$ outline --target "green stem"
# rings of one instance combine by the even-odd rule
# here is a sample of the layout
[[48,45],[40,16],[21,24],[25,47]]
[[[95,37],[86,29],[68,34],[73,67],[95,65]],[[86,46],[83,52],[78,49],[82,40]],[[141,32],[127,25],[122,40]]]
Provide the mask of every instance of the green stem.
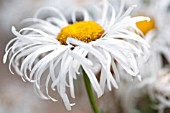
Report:
[[85,71],[82,69],[84,78],[84,81],[86,89],[89,99],[91,105],[94,112],[95,113],[100,113],[99,109],[95,100],[95,98],[92,90],[90,81]]

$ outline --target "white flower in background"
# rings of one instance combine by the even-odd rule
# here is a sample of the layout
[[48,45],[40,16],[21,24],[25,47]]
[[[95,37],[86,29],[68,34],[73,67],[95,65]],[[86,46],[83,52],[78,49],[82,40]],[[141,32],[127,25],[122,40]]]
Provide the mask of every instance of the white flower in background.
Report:
[[150,97],[153,101],[158,101],[158,103],[159,104],[155,105],[155,108],[159,110],[159,113],[164,113],[165,108],[170,108],[170,67],[168,66],[166,67],[159,72],[158,76],[153,77],[147,80],[149,81],[145,84],[141,84],[142,87],[147,87],[148,92]]
[[[143,75],[143,80],[140,85],[141,88],[147,88],[147,90],[150,96],[152,97],[152,95],[150,95],[150,92],[153,92],[152,86],[156,85],[152,82],[150,81],[154,80],[161,81],[161,76],[162,78],[162,79],[166,79],[168,82],[168,78],[163,76],[165,75],[164,74],[160,75],[162,74],[157,75],[163,70],[165,71],[165,66],[170,65],[170,25],[169,21],[170,17],[170,10],[169,12],[170,1],[168,0],[166,0],[163,2],[160,0],[157,1],[151,0],[150,1],[147,7],[145,9],[144,7],[139,11],[139,15],[142,14],[149,16],[151,19],[152,20],[148,23],[144,22],[138,23],[137,24],[140,29],[142,29],[142,32],[145,31],[144,34],[144,39],[150,44],[151,48],[151,56],[148,62],[144,65],[140,66],[141,72],[142,77]],[[167,102],[164,101],[165,103],[159,99],[158,99],[162,106],[163,105],[167,103]],[[164,110],[164,107],[160,107],[158,108],[160,112]],[[159,89],[159,93],[166,94],[166,93],[160,90]],[[148,26],[149,29],[148,30],[142,26],[143,23],[143,26]],[[162,87],[162,90],[167,90],[167,88],[166,87]],[[163,95],[162,98],[165,98]],[[167,84],[166,81],[165,84]],[[159,85],[160,86],[161,82]],[[170,102],[169,100],[166,101],[168,101]]]
[[[143,64],[144,60],[143,62],[140,58],[138,63],[141,71],[142,78],[153,76],[156,76],[159,71],[165,65],[164,62],[165,59],[167,60],[167,63],[170,63],[170,34],[169,29],[170,31],[170,25],[169,21],[170,17],[170,12],[168,8],[169,8],[170,2],[169,0],[165,0],[163,3],[161,0],[154,1],[156,0],[147,0],[149,1],[143,0],[137,0],[131,1],[133,0],[127,0],[127,3],[136,3],[138,4],[138,8],[135,9],[138,9],[134,11],[132,15],[135,16],[140,16],[138,15],[147,16],[151,18],[151,21],[147,22],[148,21],[143,21],[137,22],[137,26],[141,31],[143,34],[143,36],[142,36],[145,40],[151,47],[151,54],[150,58],[147,63],[146,62],[144,66]],[[163,57],[165,58],[164,60]],[[156,15],[155,13],[156,11]]]
[[119,90],[116,90],[116,97],[117,97],[119,102],[122,109],[122,113],[142,113],[137,109],[137,105],[141,98],[142,97],[145,95],[145,91],[143,91],[144,89],[137,87],[139,83],[139,81],[137,80],[132,81],[134,82],[130,81],[131,82],[124,81],[120,82]]
[[[119,81],[119,73],[117,67],[119,65],[128,73],[133,76],[140,77],[136,59],[143,58],[141,57],[148,58],[148,44],[144,41],[140,35],[136,34],[137,29],[136,26],[136,22],[145,20],[149,21],[149,18],[140,16],[136,17],[130,17],[129,15],[134,7],[130,7],[125,13],[120,12],[118,15],[116,15],[113,7],[107,0],[103,0],[102,4],[91,6],[95,8],[92,10],[101,16],[90,15],[90,12],[82,8],[79,8],[73,12],[72,16],[72,20],[73,24],[69,24],[67,20],[61,12],[55,8],[50,7],[46,7],[41,9],[36,13],[34,18],[29,18],[23,21],[29,23],[29,26],[21,29],[19,32],[12,26],[12,32],[16,37],[9,42],[6,47],[3,62],[4,60],[4,64],[9,56],[9,70],[13,73],[11,66],[17,73],[17,74],[21,76],[23,80],[27,80],[33,83],[38,94],[44,99],[51,99],[54,101],[56,100],[49,95],[50,85],[53,90],[57,90],[57,91],[63,100],[65,105],[68,110],[71,110],[71,106],[75,104],[70,104],[66,90],[67,86],[70,90],[71,98],[75,98],[74,89],[74,84],[73,80],[76,79],[77,75],[81,74],[80,68],[81,66],[86,73],[89,78],[93,88],[99,97],[103,95],[106,84],[110,91],[112,86],[118,88],[115,78]],[[100,65],[101,74],[100,77],[99,83],[94,72],[95,68],[94,65]],[[83,21],[77,22],[77,12],[83,16]],[[53,15],[48,17],[44,12],[48,12]],[[45,82],[42,83],[42,79],[46,77]],[[114,72],[114,77],[110,70],[112,69]],[[45,93],[41,90],[45,87]]]
[[[158,112],[163,112],[165,108],[170,107],[169,104],[170,103],[169,99],[167,99],[169,91],[168,87],[169,83],[169,73],[167,67],[166,69],[167,64],[169,67],[170,59],[170,29],[169,25],[170,13],[169,9],[170,1],[168,0],[163,1],[159,0],[155,1],[156,0],[136,0],[138,3],[138,7],[133,14],[134,16],[139,15],[147,16],[151,18],[151,22],[142,21],[144,22],[139,22],[138,21],[137,26],[141,31],[146,42],[148,42],[151,47],[151,54],[150,58],[147,63],[143,64],[140,63],[144,61],[141,60],[141,58],[138,62],[140,68],[142,79],[141,83],[135,80],[132,82],[126,81],[130,78],[127,77],[124,79],[125,81],[120,83],[120,90],[117,91],[117,95],[120,99],[124,110],[127,113],[139,113],[139,112],[136,107],[138,102],[139,102],[142,96],[148,95],[151,99],[154,98],[153,103],[154,105],[154,101],[157,100],[160,104],[156,108],[160,111]],[[133,0],[131,0],[131,3],[132,3],[136,2]],[[124,75],[125,73],[121,71],[123,73],[119,75]],[[163,86],[165,85],[166,87]]]
[[149,61],[144,65],[140,63],[141,62],[142,62],[139,58],[139,65],[141,64],[141,73],[142,77],[148,77],[152,75],[155,76],[164,65],[162,57],[163,55],[169,64],[170,62],[170,31],[169,33],[170,28],[169,25],[170,25],[169,21],[170,17],[170,13],[168,10],[170,3],[170,1],[169,0],[165,0],[163,3],[161,0],[154,1],[156,0],[127,0],[127,3],[136,3],[138,4],[138,8],[135,9],[138,9],[134,11],[133,16],[137,16],[141,15],[143,16],[147,16],[151,18],[151,21],[147,22],[148,21],[142,21],[137,23],[137,26],[141,31],[144,34],[143,37],[147,43],[151,46],[151,55]]
[[[138,81],[134,81],[134,82],[130,84],[131,83],[124,83],[126,84],[121,83],[120,88],[121,89],[117,90],[117,96],[120,100],[122,104],[123,110],[127,113],[141,113],[137,107],[140,102],[143,101],[152,101],[149,103],[142,106],[149,106],[153,109],[158,109],[159,111],[159,113],[163,113],[166,111],[164,111],[165,109],[170,107],[170,67],[168,66],[160,70],[157,76],[153,76],[147,79],[147,83],[146,80],[140,84],[137,83],[139,83]],[[144,97],[149,96],[150,97],[145,100],[144,99]],[[149,99],[151,100],[148,100]]]

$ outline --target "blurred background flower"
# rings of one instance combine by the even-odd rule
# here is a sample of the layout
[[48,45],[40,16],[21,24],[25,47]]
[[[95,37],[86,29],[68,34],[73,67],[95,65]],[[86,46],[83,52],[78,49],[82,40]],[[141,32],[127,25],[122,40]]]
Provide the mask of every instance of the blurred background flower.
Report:
[[[156,0],[158,1],[152,0],[127,0],[127,6],[133,4],[138,4],[138,8],[134,11],[132,15],[134,16],[139,15],[145,15],[151,18],[151,19],[150,23],[145,21],[137,23],[137,27],[143,32],[143,38],[150,44],[151,48],[151,55],[147,62],[144,65],[140,63],[144,61],[139,60],[139,64],[141,68],[141,71],[142,81],[140,82],[134,79],[130,83],[130,80],[124,79],[125,81],[121,83],[121,87],[120,90],[117,90],[117,95],[121,102],[124,112],[125,113],[169,113],[169,101],[169,90],[170,92],[168,85],[170,82],[169,78],[170,60],[170,32],[169,34],[170,28],[170,21],[169,23],[170,17],[169,7],[170,5],[170,0],[160,1],[162,0]],[[124,72],[123,75],[125,74]]]

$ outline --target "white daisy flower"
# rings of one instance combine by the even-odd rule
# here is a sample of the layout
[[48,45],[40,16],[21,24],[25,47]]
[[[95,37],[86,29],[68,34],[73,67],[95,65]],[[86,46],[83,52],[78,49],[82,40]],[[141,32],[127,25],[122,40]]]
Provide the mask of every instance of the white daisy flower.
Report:
[[[170,6],[170,2],[169,0],[165,0],[163,3],[161,0],[156,1],[154,0],[149,0],[149,4],[147,6],[145,5],[141,5],[141,7],[136,11],[135,15],[143,15],[147,16],[151,18],[151,20],[150,22],[142,21],[144,22],[139,22],[137,23],[137,27],[142,31],[144,35],[144,39],[150,44],[153,55],[154,54],[151,58],[151,59],[155,56],[160,57],[158,56],[163,55],[170,64],[170,41],[169,39],[170,33],[168,32],[170,28],[169,25],[170,25],[169,21],[170,17],[170,13],[168,10],[169,4]],[[156,60],[160,63],[161,68],[163,65],[163,60],[159,61],[159,59]],[[154,68],[153,65],[152,68]],[[156,11],[156,16],[155,14]]]
[[[157,18],[156,24],[154,25],[157,25],[155,34],[155,40],[152,48],[154,48],[156,56],[157,61],[160,65],[160,69],[156,72],[155,70],[155,74],[154,77],[150,77],[145,80],[144,83],[141,84],[141,87],[143,84],[143,87],[147,87],[149,95],[152,99],[157,100],[158,100],[159,104],[159,105],[155,107],[159,110],[159,113],[163,113],[166,108],[170,108],[170,103],[169,96],[170,98],[169,91],[169,80],[170,70],[169,72],[170,66],[170,31],[170,25],[169,21],[170,17],[170,10],[169,12],[170,1],[168,0],[166,0],[163,2],[159,0],[156,5],[157,5],[157,11],[158,17],[161,16],[161,18]],[[153,66],[153,69],[152,73],[154,71]],[[152,64],[154,64],[153,62]],[[157,74],[158,73],[160,74]]]
[[[23,80],[27,80],[33,83],[38,94],[44,99],[51,99],[54,101],[56,100],[49,95],[49,85],[53,90],[57,90],[63,101],[67,109],[71,111],[71,106],[75,104],[70,104],[66,90],[67,86],[70,90],[71,98],[75,98],[74,89],[74,84],[73,80],[81,73],[80,66],[87,74],[94,90],[97,94],[98,97],[102,96],[104,92],[105,87],[106,83],[108,88],[110,91],[112,86],[118,88],[115,78],[119,80],[119,73],[117,69],[117,65],[119,65],[132,76],[139,76],[139,72],[137,64],[136,59],[148,56],[148,50],[149,46],[141,37],[134,32],[138,30],[136,27],[136,22],[145,20],[149,21],[149,18],[140,16],[138,17],[130,17],[129,15],[134,7],[130,7],[125,13],[120,12],[118,15],[116,15],[113,7],[107,0],[103,0],[102,4],[95,5],[93,11],[97,11],[95,12],[102,15],[100,17],[92,15],[90,15],[88,11],[82,8],[79,8],[73,12],[72,16],[72,20],[73,24],[69,24],[67,20],[61,12],[55,8],[50,7],[46,7],[41,9],[36,13],[34,18],[30,18],[23,21],[33,23],[27,27],[23,28],[19,31],[12,27],[12,32],[16,37],[9,42],[6,47],[3,62],[5,63],[7,60],[7,56],[9,59],[9,70],[13,75],[12,66],[17,74],[21,76]],[[98,82],[94,71],[96,67],[93,67],[99,63],[101,72],[100,81]],[[76,21],[77,13],[81,13],[83,16],[83,21],[78,22]],[[46,11],[50,12],[48,13],[53,13],[53,16],[48,17],[42,14]],[[46,81],[42,86],[41,81],[46,76]],[[110,70],[112,67],[115,77],[113,75]],[[45,87],[45,94],[43,93],[42,88]]]
[[123,112],[121,113],[139,113],[141,112],[137,109],[137,105],[141,98],[142,97],[145,95],[145,91],[142,91],[144,90],[136,86],[140,83],[139,82],[138,80],[134,80],[133,82],[131,81],[130,83],[126,81],[121,82],[119,86],[119,90],[116,90],[115,94],[117,99],[119,102]]
[[[170,25],[169,21],[170,17],[170,13],[168,9],[170,4],[170,0],[166,0],[163,2],[160,0],[157,1],[151,0],[150,1],[147,7],[146,8],[142,7],[141,6],[141,10],[137,13],[142,14],[151,17],[151,21],[149,22],[145,22],[145,21],[137,23],[137,25],[141,30],[144,34],[144,39],[150,44],[151,48],[151,56],[147,63],[144,65],[140,66],[141,72],[142,77],[143,75],[143,80],[140,86],[146,86],[143,84],[150,84],[151,80],[153,80],[156,78],[159,80],[157,76],[159,76],[158,74],[161,70],[165,68],[165,66],[170,65],[170,35],[169,31],[170,29],[169,25]],[[142,27],[142,25],[144,26],[148,26],[148,30],[147,27]],[[152,90],[150,87],[149,90]],[[145,9],[147,10],[142,10]],[[156,16],[155,14],[156,11]]]
[[[148,42],[151,47],[151,55],[149,59],[146,64],[141,64],[142,60],[140,59],[138,62],[140,68],[142,79],[140,83],[134,79],[133,83],[128,81],[126,81],[130,79],[128,77],[124,78],[125,81],[120,83],[121,87],[117,92],[117,94],[119,98],[122,102],[123,108],[126,113],[139,113],[139,110],[136,109],[137,104],[144,95],[149,95],[150,99],[154,98],[153,102],[157,99],[160,103],[158,107],[157,107],[161,113],[166,107],[170,107],[166,104],[170,102],[168,98],[167,100],[165,95],[166,95],[169,89],[167,89],[168,85],[166,81],[168,81],[168,72],[166,77],[164,77],[164,74],[157,74],[161,72],[159,71],[165,70],[162,72],[166,72],[166,68],[164,67],[170,64],[170,59],[169,61],[170,55],[170,37],[169,28],[170,30],[169,24],[170,26],[169,19],[169,13],[168,8],[170,4],[170,1],[168,0],[163,1],[159,0],[155,1],[156,0],[148,0],[147,2],[143,0],[136,0],[137,3],[138,1],[138,5],[139,7],[135,11],[133,15],[135,16],[138,15],[143,15],[151,17],[151,21],[150,22],[142,21],[137,23],[137,26],[141,31],[146,42]],[[125,74],[122,70],[120,75],[124,75]],[[160,88],[157,92],[156,94],[155,90],[159,88]],[[167,86],[167,87],[162,87],[163,84]],[[162,83],[163,81],[166,83]],[[161,83],[158,82],[159,80]],[[166,64],[165,62],[166,59]]]
[[166,108],[170,108],[170,68],[169,66],[161,70],[160,71],[158,75],[158,76],[150,78],[150,82],[147,82],[144,87],[148,87],[149,96],[150,96],[153,101],[157,101],[159,102],[156,106],[155,104],[155,108],[159,110],[159,113],[164,113],[164,111]]
[[[141,71],[142,78],[144,79],[145,77],[156,76],[160,69],[164,67],[165,64],[164,61],[166,59],[168,64],[169,62],[170,64],[170,38],[169,40],[170,36],[169,29],[170,29],[169,25],[170,25],[169,21],[170,17],[168,9],[170,2],[169,0],[165,0],[165,2],[163,2],[160,0],[154,1],[156,0],[147,0],[149,1],[143,0],[137,0],[135,1],[127,0],[129,4],[130,2],[132,3],[134,2],[138,4],[138,6],[137,10],[134,11],[133,16],[140,15],[147,16],[151,18],[151,21],[147,22],[148,21],[143,21],[137,22],[137,27],[141,30],[142,36],[145,40],[151,47],[151,54],[150,58],[144,66],[143,62],[146,62],[139,59],[138,63]],[[157,13],[155,16],[155,12]],[[165,58],[164,60],[163,57]]]
[[[147,106],[149,105],[150,107],[151,109],[160,111],[158,112],[160,113],[164,113],[166,108],[170,108],[170,67],[168,66],[160,70],[157,76],[147,77],[149,78],[145,79],[139,84],[140,83],[136,80],[130,83],[124,82],[122,82],[121,81],[119,90],[116,91],[116,97],[118,97],[124,112],[122,113],[141,113],[139,109],[138,109],[140,101],[150,101],[150,103],[148,103],[148,105],[144,104]],[[144,98],[145,97],[146,100],[143,100]],[[150,98],[146,98],[147,96]]]

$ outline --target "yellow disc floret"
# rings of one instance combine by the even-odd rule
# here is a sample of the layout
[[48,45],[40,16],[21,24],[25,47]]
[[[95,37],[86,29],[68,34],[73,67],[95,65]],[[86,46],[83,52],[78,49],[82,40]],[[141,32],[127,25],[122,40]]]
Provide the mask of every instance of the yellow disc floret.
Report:
[[155,23],[153,19],[150,19],[150,21],[146,21],[145,19],[145,21],[141,21],[136,23],[137,26],[143,33],[145,35],[151,30],[155,28]]
[[88,42],[93,41],[101,37],[104,32],[103,28],[100,25],[93,21],[83,21],[81,22],[77,22],[73,24],[71,24],[63,28],[62,29],[60,33],[58,34],[57,39],[57,40],[61,42],[61,44],[66,44],[66,41],[68,37],[74,38],[84,42]]

